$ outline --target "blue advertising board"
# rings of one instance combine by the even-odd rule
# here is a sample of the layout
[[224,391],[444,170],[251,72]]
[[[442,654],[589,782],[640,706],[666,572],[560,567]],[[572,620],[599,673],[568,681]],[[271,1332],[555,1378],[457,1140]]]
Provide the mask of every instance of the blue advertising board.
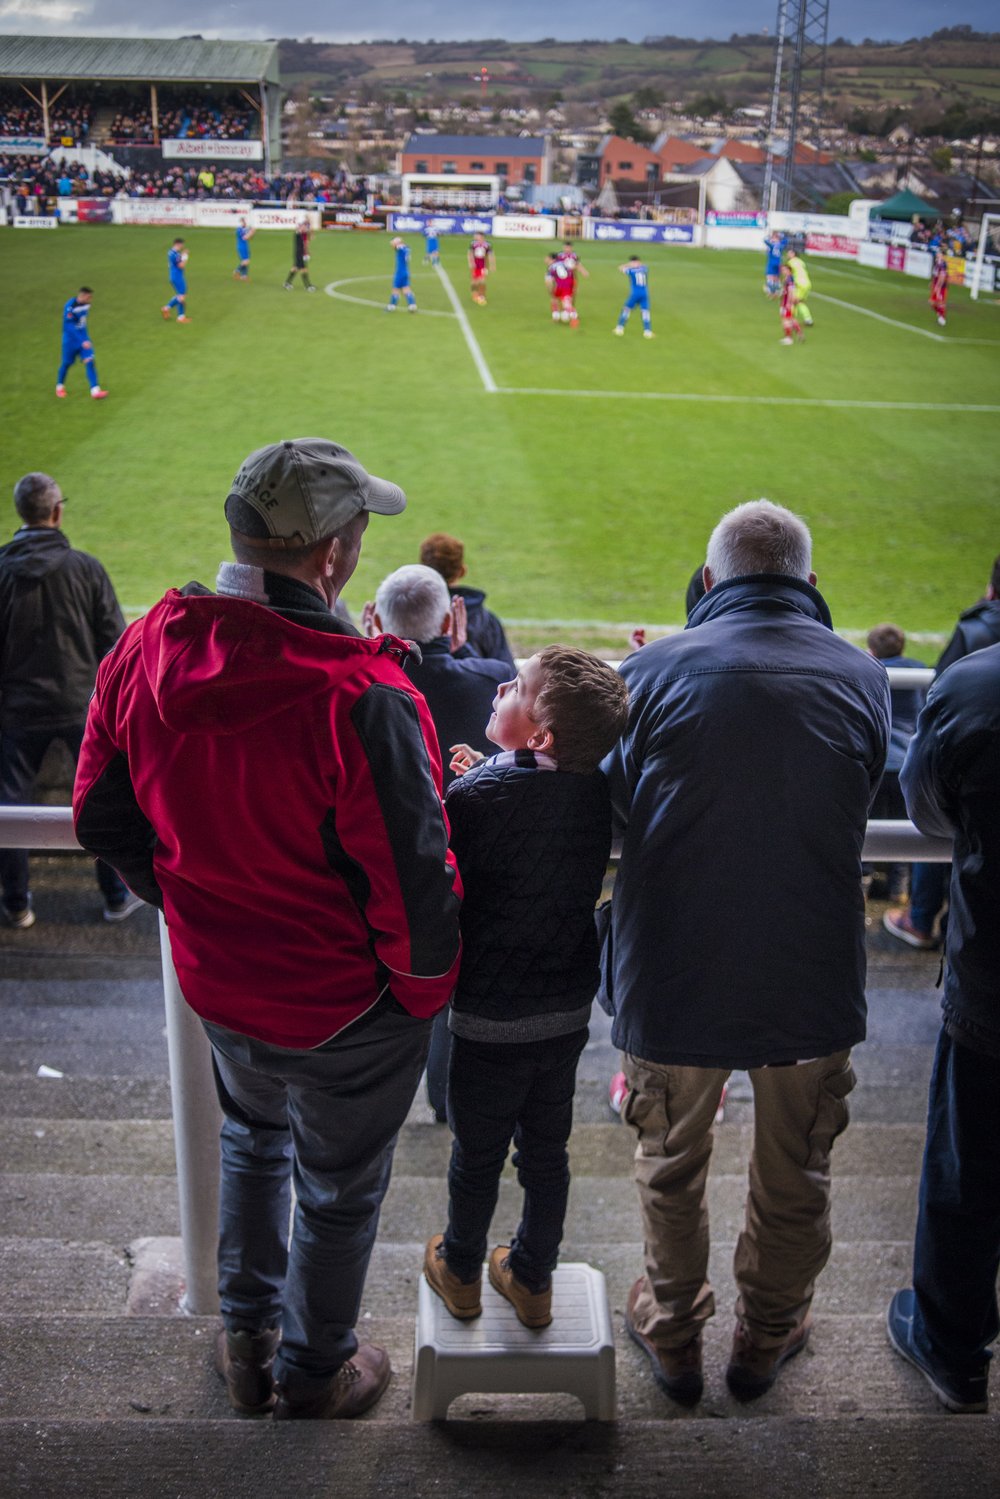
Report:
[[669,243],[692,244],[694,240],[694,225],[663,224],[644,221],[600,220],[591,220],[592,232],[589,237],[599,241],[638,243]]
[[469,212],[452,214],[442,213],[397,212],[389,215],[387,227],[390,233],[422,233],[429,224],[440,235],[449,234],[470,235],[478,233],[487,235],[492,233],[493,219],[491,215],[480,215]]

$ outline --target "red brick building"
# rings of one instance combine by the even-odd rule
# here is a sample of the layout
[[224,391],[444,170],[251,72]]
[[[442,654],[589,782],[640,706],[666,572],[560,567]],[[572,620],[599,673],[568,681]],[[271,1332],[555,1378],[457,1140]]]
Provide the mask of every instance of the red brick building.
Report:
[[551,180],[547,137],[515,136],[458,136],[418,133],[409,137],[400,154],[400,173],[405,174],[500,177],[503,186],[531,184],[545,185]]

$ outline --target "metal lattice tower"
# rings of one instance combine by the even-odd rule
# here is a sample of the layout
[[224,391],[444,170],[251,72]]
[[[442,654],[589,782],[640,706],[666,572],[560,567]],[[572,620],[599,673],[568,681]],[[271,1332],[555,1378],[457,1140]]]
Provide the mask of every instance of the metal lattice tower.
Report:
[[792,207],[796,145],[817,127],[824,89],[829,7],[829,0],[778,0],[775,68],[769,121],[766,162],[762,195],[762,208],[770,209],[773,189],[775,208],[785,211]]

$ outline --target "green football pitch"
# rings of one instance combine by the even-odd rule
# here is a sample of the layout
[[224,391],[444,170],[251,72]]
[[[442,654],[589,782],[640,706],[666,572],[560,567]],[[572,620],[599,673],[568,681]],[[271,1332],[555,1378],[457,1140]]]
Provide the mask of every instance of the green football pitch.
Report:
[[[129,613],[139,612],[171,585],[196,577],[211,585],[228,540],[221,510],[230,478],[249,449],[288,436],[327,435],[352,448],[369,468],[404,485],[411,504],[400,519],[374,519],[347,600],[354,608],[435,529],[464,538],[472,582],[483,585],[520,645],[564,637],[614,652],[628,624],[680,625],[685,588],[718,515],[739,501],[764,495],[801,513],[813,529],[816,571],[838,628],[854,632],[891,618],[915,637],[947,631],[958,612],[979,597],[1000,544],[1000,306],[954,288],[945,330],[931,318],[924,282],[835,261],[812,262],[814,327],[803,346],[782,346],[777,308],[762,295],[763,255],[648,247],[654,339],[644,341],[636,314],[622,339],[611,335],[628,283],[615,270],[629,248],[591,242],[580,247],[590,275],[579,287],[580,329],[552,323],[543,284],[545,244],[500,240],[486,308],[470,302],[463,240],[443,241],[443,277],[421,264],[420,238],[410,236],[419,315],[385,314],[393,254],[384,234],[330,233],[314,236],[311,271],[318,293],[282,291],[292,236],[262,231],[253,240],[250,284],[235,283],[232,231],[187,230],[190,324],[162,321],[170,229],[82,226],[0,234],[4,300],[0,396],[3,488],[34,467],[56,475],[69,499],[65,525],[72,542],[101,556]],[[91,402],[79,364],[69,373],[67,400],[54,399],[62,304],[81,283],[94,288],[91,330],[107,402]]]

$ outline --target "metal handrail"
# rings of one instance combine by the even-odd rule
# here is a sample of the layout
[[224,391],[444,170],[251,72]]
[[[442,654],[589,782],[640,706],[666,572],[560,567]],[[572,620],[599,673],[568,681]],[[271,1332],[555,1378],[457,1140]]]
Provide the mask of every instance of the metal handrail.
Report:
[[[181,1309],[192,1315],[214,1315],[217,1311],[217,1234],[219,1191],[219,1160],[218,1141],[222,1118],[215,1091],[209,1042],[196,1015],[183,999],[172,958],[168,929],[161,912],[159,930],[185,1286]],[[34,806],[0,807],[0,848],[79,850],[69,807]],[[869,821],[863,855],[867,861],[948,862],[951,857],[951,841],[922,835],[909,821]]]

